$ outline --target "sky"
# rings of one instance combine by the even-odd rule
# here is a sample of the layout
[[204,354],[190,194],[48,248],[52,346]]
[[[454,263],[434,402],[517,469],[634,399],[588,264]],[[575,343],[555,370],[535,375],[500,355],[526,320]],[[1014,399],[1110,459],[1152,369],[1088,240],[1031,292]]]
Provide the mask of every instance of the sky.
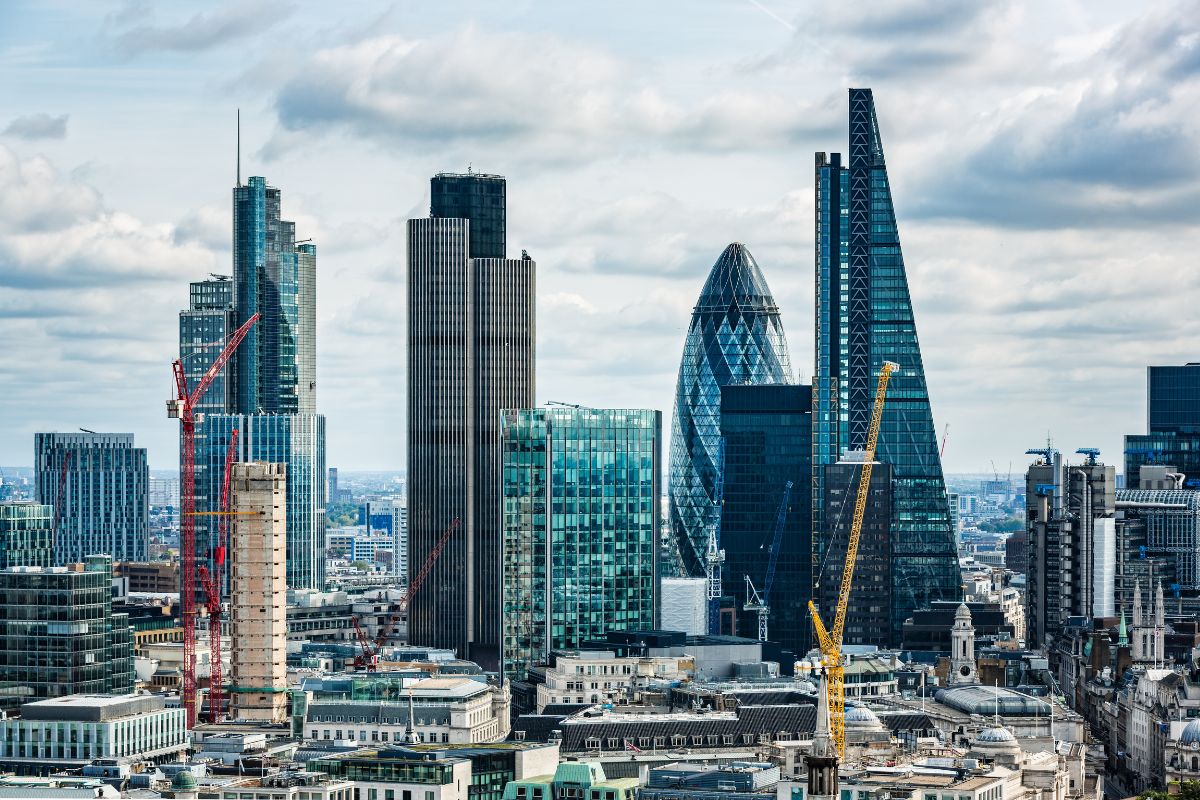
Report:
[[36,431],[132,430],[156,469],[177,464],[177,422],[164,416],[188,282],[231,270],[231,189],[236,179],[236,112],[242,110],[242,175],[263,175],[282,190],[283,213],[318,249],[318,409],[328,417],[328,464],[349,470],[404,468],[405,219],[427,215],[431,174],[471,169],[508,177],[509,255],[526,249],[538,263],[537,400],[663,409],[666,429],[689,314],[709,268],[730,241],[746,242],[779,302],[798,379],[810,380],[813,360],[813,153],[846,150],[847,88],[873,87],[936,424],[949,433],[944,462],[948,472],[1023,471],[1029,446],[1101,447],[1103,459],[1120,464],[1121,436],[1145,430],[1145,366],[1196,361],[1200,237],[1200,2],[884,0],[845,5],[763,0],[556,2],[86,2],[0,2],[0,465],[29,465]]

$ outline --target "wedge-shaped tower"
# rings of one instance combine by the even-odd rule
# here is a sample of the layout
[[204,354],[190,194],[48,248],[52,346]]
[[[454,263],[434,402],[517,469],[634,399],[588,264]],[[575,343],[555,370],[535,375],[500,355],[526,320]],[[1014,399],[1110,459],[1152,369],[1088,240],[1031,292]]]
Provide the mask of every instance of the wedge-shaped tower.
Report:
[[[871,89],[849,90],[849,160],[844,165],[838,153],[816,153],[816,286],[814,406],[814,531],[825,530],[822,513],[837,513],[820,505],[824,465],[835,464],[847,449],[863,449],[870,421],[875,380],[883,361],[895,361],[902,368],[891,377],[876,457],[893,468],[891,644],[897,644],[904,619],[933,600],[960,599],[961,593],[955,540],[879,128]],[[822,560],[825,543],[813,538],[817,563]]]
[[745,245],[736,242],[727,247],[711,269],[693,312],[677,380],[670,450],[670,522],[685,572],[696,577],[704,574],[708,535],[716,516],[715,491],[720,440],[721,386],[747,384],[788,384],[794,381],[779,311],[759,267]]

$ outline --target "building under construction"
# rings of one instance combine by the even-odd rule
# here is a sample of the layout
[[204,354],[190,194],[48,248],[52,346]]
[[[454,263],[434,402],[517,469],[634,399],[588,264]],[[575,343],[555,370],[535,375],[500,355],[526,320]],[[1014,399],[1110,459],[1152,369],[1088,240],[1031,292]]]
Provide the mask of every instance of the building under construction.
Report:
[[231,639],[231,677],[235,719],[274,723],[286,722],[288,714],[286,664],[286,465],[255,462],[233,464],[231,479],[230,521],[231,528],[229,562],[232,588],[229,608]]

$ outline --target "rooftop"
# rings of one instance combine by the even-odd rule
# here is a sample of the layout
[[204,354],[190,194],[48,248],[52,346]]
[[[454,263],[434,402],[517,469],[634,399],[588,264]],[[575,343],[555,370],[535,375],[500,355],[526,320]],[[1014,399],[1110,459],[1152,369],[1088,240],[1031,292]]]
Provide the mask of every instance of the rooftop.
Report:
[[121,695],[77,694],[36,701],[20,706],[20,715],[24,720],[79,721],[107,721],[165,709],[166,701],[164,697],[151,694],[137,695],[133,694]]

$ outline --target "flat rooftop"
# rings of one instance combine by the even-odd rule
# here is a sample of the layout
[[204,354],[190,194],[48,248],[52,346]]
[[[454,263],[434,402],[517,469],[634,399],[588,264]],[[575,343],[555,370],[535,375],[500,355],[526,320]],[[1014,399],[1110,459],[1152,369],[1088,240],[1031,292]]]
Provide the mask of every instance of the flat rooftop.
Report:
[[22,705],[19,711],[21,718],[27,720],[70,721],[88,721],[99,722],[134,716],[165,709],[166,701],[164,697],[150,694],[142,695],[129,694],[125,695],[78,694],[36,701]]

